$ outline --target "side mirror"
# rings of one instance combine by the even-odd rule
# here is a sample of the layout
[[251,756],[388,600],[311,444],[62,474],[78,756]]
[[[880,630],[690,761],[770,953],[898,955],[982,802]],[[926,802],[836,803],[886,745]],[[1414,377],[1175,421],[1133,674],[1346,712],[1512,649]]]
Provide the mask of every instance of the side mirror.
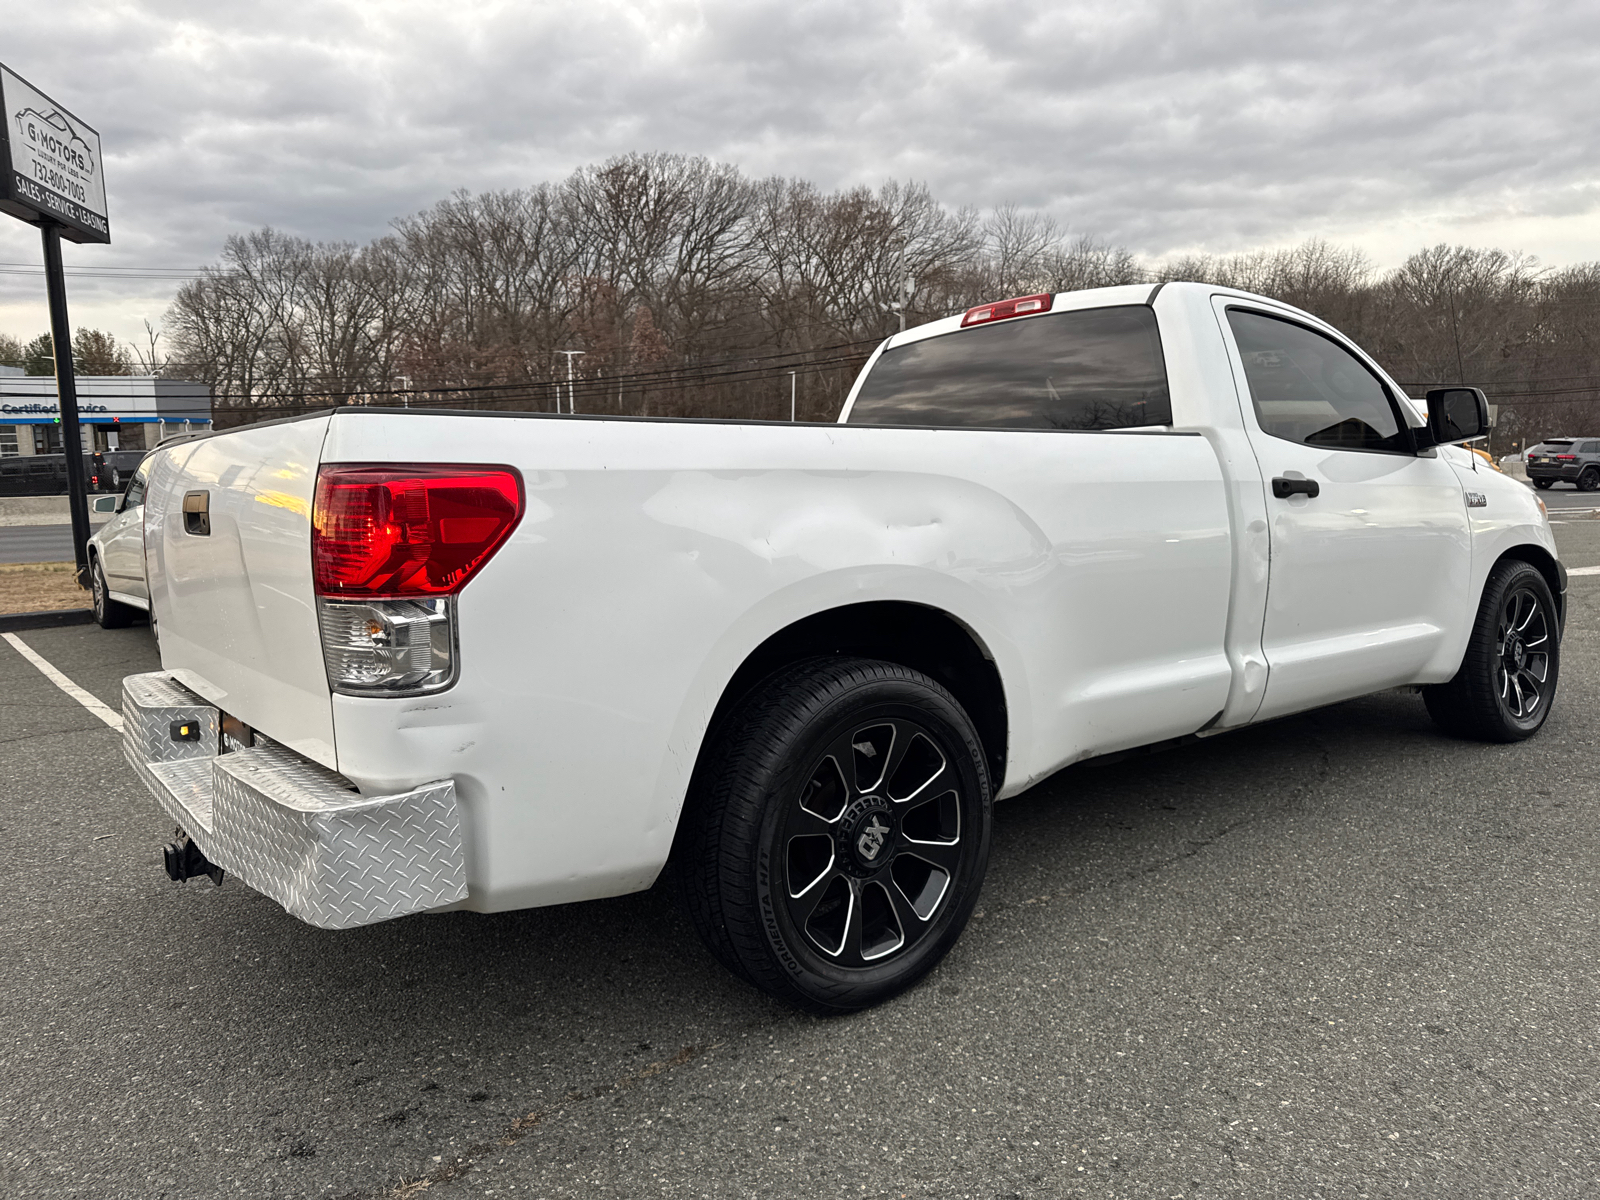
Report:
[[1472,440],[1489,432],[1490,424],[1487,401],[1482,389],[1466,387],[1428,389],[1425,394],[1428,416],[1429,430],[1434,444],[1450,444]]
[[93,498],[92,511],[96,513],[115,513],[121,500],[120,495],[108,495]]

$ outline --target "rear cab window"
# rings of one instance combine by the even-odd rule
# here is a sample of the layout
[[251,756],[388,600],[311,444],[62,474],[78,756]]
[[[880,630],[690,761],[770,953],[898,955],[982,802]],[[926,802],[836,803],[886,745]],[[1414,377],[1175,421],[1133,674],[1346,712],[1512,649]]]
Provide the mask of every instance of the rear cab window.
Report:
[[1166,371],[1154,313],[1144,304],[1048,313],[938,335],[885,350],[863,383],[847,421],[852,424],[1084,431],[1171,425],[1172,418]]

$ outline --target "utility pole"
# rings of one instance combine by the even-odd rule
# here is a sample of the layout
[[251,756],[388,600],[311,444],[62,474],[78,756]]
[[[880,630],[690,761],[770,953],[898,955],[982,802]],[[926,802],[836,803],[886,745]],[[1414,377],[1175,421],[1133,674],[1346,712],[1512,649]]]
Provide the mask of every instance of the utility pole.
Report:
[[[573,363],[574,357],[581,356],[587,352],[576,350],[563,350],[555,353],[565,355],[567,359],[569,391],[569,413],[575,414],[575,407]],[[559,394],[557,409],[559,414]]]
[[896,269],[894,273],[897,280],[898,295],[895,303],[884,306],[888,311],[897,313],[900,333],[906,330],[906,319],[905,310],[914,290],[912,281],[906,269],[906,241],[902,238],[899,243]]
[[901,282],[901,292],[898,311],[900,331],[904,332],[906,325],[906,310],[913,291],[913,285],[906,266],[906,243],[903,239],[900,244],[899,263],[899,274]]
[[796,371],[791,371],[791,406],[790,420],[793,424],[796,419]]

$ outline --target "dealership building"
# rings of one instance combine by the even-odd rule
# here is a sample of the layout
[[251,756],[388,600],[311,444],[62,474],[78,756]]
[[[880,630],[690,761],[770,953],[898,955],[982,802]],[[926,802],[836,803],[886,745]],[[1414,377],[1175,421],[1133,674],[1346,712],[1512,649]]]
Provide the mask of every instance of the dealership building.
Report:
[[[211,428],[211,393],[209,385],[148,376],[79,376],[76,380],[83,451],[152,449],[167,437]],[[55,376],[28,376],[18,367],[0,366],[0,457],[54,453],[63,451],[58,397]]]

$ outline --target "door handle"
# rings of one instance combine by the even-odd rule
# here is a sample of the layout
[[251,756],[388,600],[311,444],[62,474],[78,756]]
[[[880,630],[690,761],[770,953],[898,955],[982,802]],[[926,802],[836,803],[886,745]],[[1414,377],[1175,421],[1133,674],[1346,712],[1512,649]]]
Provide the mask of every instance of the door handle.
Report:
[[209,536],[210,531],[209,510],[209,492],[204,490],[186,492],[182,502],[183,523],[186,533],[199,536]]
[[1320,492],[1320,486],[1315,480],[1305,479],[1295,479],[1284,477],[1275,477],[1272,481],[1273,494],[1276,498],[1286,499],[1295,494],[1302,494],[1314,499]]

